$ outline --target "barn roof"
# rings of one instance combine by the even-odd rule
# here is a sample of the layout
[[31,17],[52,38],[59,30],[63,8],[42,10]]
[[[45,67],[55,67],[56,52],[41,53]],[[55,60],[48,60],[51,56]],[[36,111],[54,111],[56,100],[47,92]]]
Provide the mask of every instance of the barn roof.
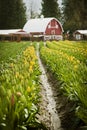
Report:
[[53,18],[35,18],[37,19],[32,19],[28,20],[26,24],[24,25],[23,30],[27,32],[27,33],[34,32],[45,32],[47,26],[50,21],[54,19],[59,23],[62,30],[63,32],[63,29],[61,24],[57,19]]
[[6,35],[19,33],[24,32],[22,29],[9,29],[7,30],[0,30],[0,35]]
[[81,34],[87,35],[87,30],[76,30],[75,33],[77,33],[77,32]]

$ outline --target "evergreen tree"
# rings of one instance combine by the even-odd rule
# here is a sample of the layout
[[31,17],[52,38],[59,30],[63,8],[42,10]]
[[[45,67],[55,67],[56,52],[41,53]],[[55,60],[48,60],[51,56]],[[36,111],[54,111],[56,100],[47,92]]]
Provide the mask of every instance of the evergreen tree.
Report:
[[54,17],[58,19],[59,19],[61,15],[59,7],[58,2],[57,0],[42,0],[42,7],[41,14],[45,16],[43,17]]
[[64,22],[64,30],[67,31],[65,30],[70,30],[72,32],[78,29],[87,29],[87,0],[79,0],[81,1],[77,0],[63,0],[63,16],[64,20],[63,18]]
[[17,19],[16,23],[15,23],[17,27],[22,28],[23,28],[23,27],[26,22],[26,9],[24,4],[22,0],[15,0],[15,12],[14,10],[15,15],[15,19]]
[[0,0],[0,29],[7,29],[18,28],[22,28],[26,21],[26,15],[25,12],[26,14],[26,9],[24,4],[22,0]]

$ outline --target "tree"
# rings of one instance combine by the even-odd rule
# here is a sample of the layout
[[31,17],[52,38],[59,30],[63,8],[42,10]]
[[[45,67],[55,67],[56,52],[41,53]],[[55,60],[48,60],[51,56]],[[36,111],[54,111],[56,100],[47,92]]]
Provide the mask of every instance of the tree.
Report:
[[41,14],[45,16],[43,17],[54,17],[58,19],[60,19],[61,13],[60,14],[60,9],[58,3],[58,1],[56,0],[42,0],[42,7]]
[[22,28],[26,21],[26,9],[24,4],[22,0],[0,0],[0,29],[7,29],[18,28]]
[[29,7],[29,10],[28,15],[30,11],[30,19],[32,19],[38,17],[39,15],[35,10],[35,4],[32,0]]
[[64,25],[64,30],[67,31],[65,30],[70,30],[72,32],[78,29],[87,29],[87,0],[79,0],[81,1],[77,0],[63,0],[63,16],[64,20],[63,18],[64,23],[63,27]]

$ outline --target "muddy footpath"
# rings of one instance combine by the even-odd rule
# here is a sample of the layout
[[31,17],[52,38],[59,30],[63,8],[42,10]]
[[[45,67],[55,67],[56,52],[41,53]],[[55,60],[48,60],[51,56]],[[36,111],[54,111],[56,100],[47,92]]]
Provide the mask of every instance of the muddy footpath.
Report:
[[44,121],[44,122],[46,125],[48,129],[49,130],[62,130],[60,121],[56,108],[56,103],[53,96],[53,92],[49,83],[48,80],[47,76],[46,71],[42,63],[39,55],[39,50],[37,53],[39,66],[40,68],[40,70],[42,73],[40,77],[41,85],[41,92],[42,100],[40,110],[41,108],[41,115],[42,115],[40,120]]

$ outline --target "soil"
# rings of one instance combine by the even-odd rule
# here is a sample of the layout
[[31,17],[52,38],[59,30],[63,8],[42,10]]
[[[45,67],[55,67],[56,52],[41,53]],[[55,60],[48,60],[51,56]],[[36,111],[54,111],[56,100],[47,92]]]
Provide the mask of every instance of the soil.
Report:
[[41,122],[46,126],[47,130],[51,130],[51,116],[48,110],[47,109],[48,102],[45,90],[41,84],[41,90],[40,94],[41,96],[40,109],[40,114],[39,118],[40,122]]

